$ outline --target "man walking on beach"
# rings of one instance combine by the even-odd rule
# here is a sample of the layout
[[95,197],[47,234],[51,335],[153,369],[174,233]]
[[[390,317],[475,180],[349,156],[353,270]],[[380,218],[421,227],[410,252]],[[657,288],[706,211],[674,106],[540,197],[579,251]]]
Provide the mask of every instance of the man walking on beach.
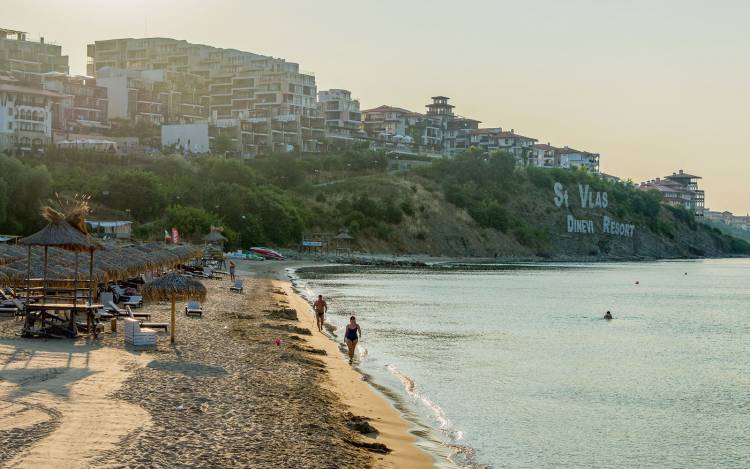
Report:
[[327,311],[327,303],[323,299],[322,295],[319,295],[317,300],[314,304],[314,308],[316,315],[316,319],[317,325],[319,332],[322,332],[323,325],[325,318],[325,314]]

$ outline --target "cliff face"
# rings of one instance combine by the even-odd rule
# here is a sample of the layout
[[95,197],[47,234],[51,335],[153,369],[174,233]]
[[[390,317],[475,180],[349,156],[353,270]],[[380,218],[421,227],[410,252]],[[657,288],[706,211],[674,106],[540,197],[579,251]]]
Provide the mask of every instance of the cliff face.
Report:
[[[416,254],[451,257],[502,257],[560,259],[642,259],[712,257],[746,254],[750,245],[745,245],[695,221],[685,212],[656,204],[641,200],[642,195],[622,185],[617,186],[586,176],[562,182],[556,181],[553,173],[537,184],[517,176],[501,196],[495,210],[486,218],[480,208],[492,202],[466,203],[463,208],[452,202],[457,197],[445,181],[413,173],[362,178],[314,190],[308,207],[321,230],[336,223],[353,228],[356,250],[372,253]],[[403,215],[388,222],[378,219],[377,215],[366,214],[364,222],[352,200],[370,200],[375,207],[399,207]],[[481,190],[471,184],[458,190]]]

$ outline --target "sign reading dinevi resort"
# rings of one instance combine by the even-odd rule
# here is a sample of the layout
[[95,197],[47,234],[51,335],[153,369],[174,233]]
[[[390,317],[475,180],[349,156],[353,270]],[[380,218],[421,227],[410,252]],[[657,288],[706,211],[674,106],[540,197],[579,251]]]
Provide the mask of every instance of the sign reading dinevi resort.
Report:
[[[604,233],[617,236],[629,237],[633,237],[635,232],[635,225],[618,221],[606,215],[603,216],[599,227],[590,219],[579,219],[568,213],[566,220],[567,233],[581,233],[592,234],[597,232],[597,229]],[[593,191],[588,184],[578,184],[578,201],[581,209],[589,210],[598,209],[606,209],[609,205],[609,200],[607,192]],[[553,187],[554,193],[554,203],[557,208],[569,208],[571,203],[569,193],[560,182],[555,182]]]

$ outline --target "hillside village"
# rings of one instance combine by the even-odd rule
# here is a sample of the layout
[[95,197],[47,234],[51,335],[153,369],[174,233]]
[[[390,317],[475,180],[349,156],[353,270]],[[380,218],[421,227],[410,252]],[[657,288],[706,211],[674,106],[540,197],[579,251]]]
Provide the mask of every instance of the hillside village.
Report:
[[[472,148],[486,152],[501,151],[513,155],[518,166],[583,170],[617,183],[621,179],[600,172],[600,153],[550,143],[511,128],[484,125],[477,119],[460,115],[446,96],[433,96],[422,113],[389,104],[363,109],[349,89],[318,90],[315,75],[286,60],[233,49],[223,49],[170,38],[156,38],[96,40],[87,46],[87,76],[72,76],[61,46],[39,39],[33,40],[23,31],[0,29],[0,151],[12,154],[42,154],[50,147],[105,153],[136,154],[167,152],[186,154],[216,154],[226,157],[247,158],[284,153],[319,153],[335,148],[355,147],[383,151],[403,163],[412,160],[424,162],[457,155]],[[750,230],[747,219],[727,212],[712,212],[705,207],[705,194],[698,187],[698,176],[680,172],[640,183],[639,189],[659,191],[664,203],[689,209],[700,219],[706,217]]]

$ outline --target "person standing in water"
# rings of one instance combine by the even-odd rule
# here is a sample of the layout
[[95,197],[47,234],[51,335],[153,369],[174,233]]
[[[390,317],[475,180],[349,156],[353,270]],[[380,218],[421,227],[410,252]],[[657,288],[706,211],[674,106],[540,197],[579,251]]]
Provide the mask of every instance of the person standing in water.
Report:
[[345,341],[348,348],[349,362],[350,366],[352,363],[354,354],[358,341],[361,336],[362,332],[360,327],[356,320],[355,316],[350,316],[350,323],[346,326]]
[[230,260],[229,264],[229,268],[230,278],[233,283],[235,280],[235,276],[236,264],[232,261]]
[[325,314],[327,311],[327,303],[323,299],[322,295],[319,295],[313,306],[316,314],[316,322],[319,332],[322,332],[323,325],[325,320]]

